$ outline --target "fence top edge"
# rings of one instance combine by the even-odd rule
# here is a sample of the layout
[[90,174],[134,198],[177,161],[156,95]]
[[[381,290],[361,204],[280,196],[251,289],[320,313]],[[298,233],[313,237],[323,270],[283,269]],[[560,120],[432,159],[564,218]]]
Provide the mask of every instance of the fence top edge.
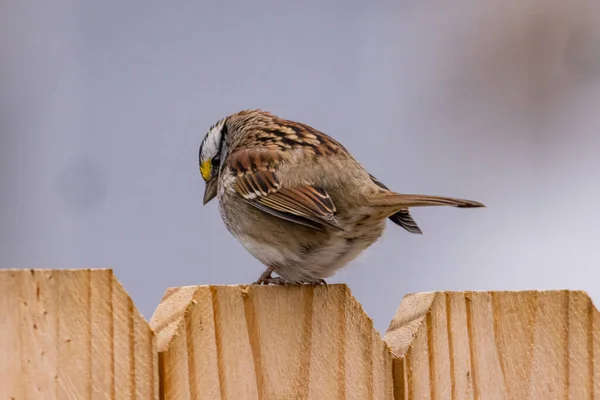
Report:
[[587,291],[582,289],[524,289],[520,290],[441,290],[433,291],[411,292],[404,295],[404,298],[417,295],[425,295],[454,294],[467,295],[476,294],[474,295],[483,294],[533,294],[552,294],[575,293],[580,293],[590,297]]
[[29,272],[105,272],[109,271],[114,273],[114,270],[111,268],[57,268],[59,269],[51,268],[0,268],[0,273],[13,272],[22,272],[20,273]]

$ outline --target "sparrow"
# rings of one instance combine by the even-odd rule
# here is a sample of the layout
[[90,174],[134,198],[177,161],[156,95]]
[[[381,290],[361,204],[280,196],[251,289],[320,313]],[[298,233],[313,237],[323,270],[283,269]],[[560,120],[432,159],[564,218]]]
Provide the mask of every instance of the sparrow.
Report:
[[338,141],[308,125],[278,117],[266,111],[254,109],[241,111],[223,118],[210,127],[199,147],[199,169],[205,183],[204,206],[217,196],[220,214],[227,229],[243,246],[246,250],[267,267],[254,284],[322,284],[338,270],[354,259],[382,236],[388,219],[412,234],[422,234],[421,230],[410,214],[410,208],[426,206],[452,206],[462,208],[486,207],[480,202],[455,198],[394,192],[368,172]]

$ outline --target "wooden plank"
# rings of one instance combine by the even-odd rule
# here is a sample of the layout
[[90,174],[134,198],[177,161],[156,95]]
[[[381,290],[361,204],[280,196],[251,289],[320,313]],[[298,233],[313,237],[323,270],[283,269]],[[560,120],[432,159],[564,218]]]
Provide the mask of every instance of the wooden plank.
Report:
[[[492,297],[490,293],[466,293],[467,324],[471,347],[471,376],[473,381],[474,395],[475,399],[487,398],[501,400],[507,398],[506,383],[500,359],[501,354],[496,340],[494,326],[495,318],[502,318],[502,315],[494,315],[492,303]],[[507,358],[512,358],[512,353],[503,355]]]
[[593,327],[591,323],[590,312],[591,303],[586,295],[580,292],[567,292],[568,300],[568,322],[567,320],[568,334],[567,353],[569,358],[568,367],[568,398],[573,399],[589,399],[593,397],[593,366],[591,357],[593,356],[593,343],[591,339],[593,336]]
[[396,399],[588,399],[600,398],[599,373],[595,363],[600,347],[600,324],[597,311],[586,293],[574,291],[525,291],[521,292],[444,292],[413,294],[405,297],[384,338],[393,352],[395,392]]
[[452,390],[452,399],[474,400],[473,386],[473,382],[470,370],[471,364],[471,349],[470,342],[461,339],[469,336],[469,323],[467,317],[467,304],[465,296],[452,296],[449,292],[444,295],[446,306],[446,314],[447,326],[449,330],[448,335],[448,357],[450,360],[450,374]]
[[370,320],[345,285],[268,287],[267,286],[203,286],[168,289],[150,324],[157,334],[161,362],[163,399],[324,399],[328,398],[361,399],[393,399],[391,354]]
[[[58,328],[55,343],[58,355],[57,372],[58,377],[56,396],[60,399],[80,399],[92,397],[91,344],[92,333],[91,326],[91,304],[90,289],[91,281],[89,271],[81,271],[81,273],[57,273],[53,275],[57,282],[58,307],[55,322]],[[105,354],[110,354],[110,348],[104,348]]]
[[[128,399],[135,398],[158,399],[158,378],[157,357],[154,335],[143,318],[135,309],[129,298],[110,270],[0,270],[0,399]],[[137,384],[118,386],[118,380],[123,377]],[[125,329],[118,323],[124,320],[128,321]],[[133,325],[138,331],[130,330]],[[122,360],[132,360],[123,364]],[[135,356],[131,351],[134,346]]]

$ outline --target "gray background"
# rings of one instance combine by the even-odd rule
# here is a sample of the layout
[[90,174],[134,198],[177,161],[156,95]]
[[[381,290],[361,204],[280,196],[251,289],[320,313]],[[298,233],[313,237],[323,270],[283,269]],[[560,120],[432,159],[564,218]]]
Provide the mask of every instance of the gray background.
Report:
[[197,165],[198,144],[210,125],[222,117],[244,108],[263,108],[281,116],[305,122],[341,140],[370,171],[394,190],[471,198],[488,204],[484,210],[437,208],[414,210],[414,216],[426,234],[416,237],[391,224],[384,238],[329,282],[346,282],[382,332],[407,292],[449,289],[584,289],[598,299],[600,163],[600,30],[599,9],[585,1],[515,0],[488,2],[461,0],[447,1],[295,2],[283,6],[280,2],[100,1],[61,0],[53,2],[5,0],[0,3],[0,266],[6,268],[112,268],[148,319],[166,287],[196,284],[251,283],[263,269],[225,230],[214,202],[202,207],[203,184]]

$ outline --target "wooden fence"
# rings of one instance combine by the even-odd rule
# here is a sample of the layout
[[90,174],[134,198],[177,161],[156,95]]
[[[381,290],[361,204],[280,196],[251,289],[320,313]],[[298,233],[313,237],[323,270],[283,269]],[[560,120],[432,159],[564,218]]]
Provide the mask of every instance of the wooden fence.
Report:
[[291,287],[237,286],[192,286],[168,289],[149,323],[145,321],[110,270],[0,270],[0,400],[67,399],[444,399],[600,399],[600,366],[594,361],[600,357],[600,317],[586,293],[574,291],[475,292],[437,292],[412,294],[404,298],[384,338],[374,329],[371,321],[345,285]]

